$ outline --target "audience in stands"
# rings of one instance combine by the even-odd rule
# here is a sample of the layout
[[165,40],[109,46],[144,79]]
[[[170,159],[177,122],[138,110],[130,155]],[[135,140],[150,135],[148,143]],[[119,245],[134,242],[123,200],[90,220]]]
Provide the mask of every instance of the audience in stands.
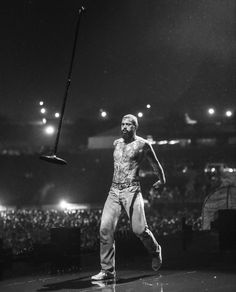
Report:
[[[99,230],[101,214],[101,209],[71,210],[54,210],[32,209],[19,209],[17,210],[6,210],[0,212],[0,236],[3,240],[3,246],[6,248],[11,248],[14,255],[26,254],[32,252],[35,243],[45,244],[50,243],[50,232],[51,228],[60,227],[79,227],[81,231],[81,252],[92,251],[99,249]],[[177,233],[181,231],[181,219],[184,215],[187,219],[186,223],[192,225],[194,230],[199,230],[201,225],[200,211],[196,209],[195,211],[191,210],[175,211],[170,208],[165,208],[159,211],[155,211],[152,207],[147,206],[147,219],[151,230],[159,236],[164,236]],[[117,227],[117,231],[126,231],[130,229],[127,215],[123,213],[120,219]]]

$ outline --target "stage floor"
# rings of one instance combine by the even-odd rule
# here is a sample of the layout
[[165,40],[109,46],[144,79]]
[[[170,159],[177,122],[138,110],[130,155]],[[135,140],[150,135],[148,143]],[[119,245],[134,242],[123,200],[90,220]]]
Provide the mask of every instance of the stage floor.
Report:
[[7,292],[56,291],[64,292],[79,291],[128,292],[136,291],[139,292],[151,291],[162,292],[190,291],[194,292],[205,291],[221,291],[223,292],[236,291],[236,270],[234,261],[230,253],[224,259],[212,261],[212,256],[209,259],[200,257],[200,263],[195,257],[187,256],[182,262],[181,257],[166,262],[157,274],[150,269],[150,259],[147,257],[139,257],[132,260],[120,260],[117,267],[117,278],[115,281],[99,282],[92,282],[90,279],[91,275],[97,273],[99,264],[97,257],[91,257],[83,262],[77,270],[69,265],[64,269],[52,270],[50,265],[46,266],[42,269],[37,269],[30,265],[25,275],[19,275],[22,268],[21,264],[17,264],[12,270],[11,276],[2,276],[0,283],[0,292]]
[[236,280],[235,273],[211,271],[191,270],[187,271],[167,270],[160,271],[157,275],[150,271],[138,270],[120,270],[116,281],[98,282],[91,282],[90,279],[91,273],[75,273],[52,276],[47,275],[39,277],[26,277],[2,281],[0,284],[0,291],[5,292],[11,292],[46,291],[59,291],[63,292],[76,291],[97,291],[126,292],[136,291],[140,292],[151,291],[161,292],[192,291],[222,291],[227,292],[232,291],[236,291]]

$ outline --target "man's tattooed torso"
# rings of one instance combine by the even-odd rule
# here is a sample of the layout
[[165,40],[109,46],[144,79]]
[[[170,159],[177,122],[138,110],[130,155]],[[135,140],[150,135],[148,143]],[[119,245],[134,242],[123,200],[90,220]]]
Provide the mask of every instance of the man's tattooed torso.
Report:
[[114,167],[113,182],[120,183],[129,183],[139,179],[139,168],[142,161],[145,155],[145,150],[146,140],[140,137],[136,136],[135,140],[127,144],[124,142],[123,137],[115,141],[114,144],[115,147],[113,157],[114,155]]

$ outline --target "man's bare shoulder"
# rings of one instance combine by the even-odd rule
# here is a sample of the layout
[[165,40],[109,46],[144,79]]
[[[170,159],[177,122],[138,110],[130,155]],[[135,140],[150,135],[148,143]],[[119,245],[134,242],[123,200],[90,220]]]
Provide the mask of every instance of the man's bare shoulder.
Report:
[[116,144],[123,143],[123,138],[119,138],[119,139],[114,140],[113,145],[116,146],[118,145]]
[[148,140],[145,139],[141,137],[136,135],[135,140],[139,143],[143,145],[149,145],[149,144]]
[[141,147],[145,152],[151,150],[152,146],[151,148],[151,145],[148,140],[145,139],[139,136],[136,136],[136,140],[140,148]]

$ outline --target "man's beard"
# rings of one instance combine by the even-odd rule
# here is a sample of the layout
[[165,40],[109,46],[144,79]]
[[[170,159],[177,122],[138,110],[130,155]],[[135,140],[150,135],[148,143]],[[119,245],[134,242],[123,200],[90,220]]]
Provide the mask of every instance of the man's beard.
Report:
[[122,136],[124,139],[128,139],[132,137],[133,135],[133,133],[134,132],[130,131],[124,130],[126,131],[122,131]]

